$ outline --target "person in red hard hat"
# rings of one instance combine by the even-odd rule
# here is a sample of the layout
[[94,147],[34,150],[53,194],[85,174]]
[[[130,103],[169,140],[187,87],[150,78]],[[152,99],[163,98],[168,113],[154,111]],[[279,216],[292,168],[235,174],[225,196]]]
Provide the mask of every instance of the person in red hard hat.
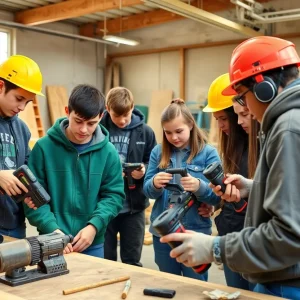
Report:
[[251,113],[261,124],[261,147],[260,159],[253,180],[244,178],[240,175],[229,175],[225,181],[227,185],[224,195],[220,190],[220,186],[211,186],[216,194],[228,201],[239,201],[240,197],[249,197],[244,229],[239,232],[231,233],[221,237],[214,237],[198,233],[190,232],[182,234],[176,233],[161,238],[161,242],[178,241],[183,243],[171,251],[171,256],[188,266],[193,266],[214,261],[223,262],[233,271],[241,273],[250,282],[257,283],[254,291],[291,299],[300,299],[300,179],[300,159],[299,155],[300,143],[300,83],[298,67],[300,63],[300,59],[293,43],[279,38],[263,36],[249,39],[239,45],[233,52],[230,64],[230,85],[223,91],[223,95],[235,95],[235,100],[242,105],[247,106]]

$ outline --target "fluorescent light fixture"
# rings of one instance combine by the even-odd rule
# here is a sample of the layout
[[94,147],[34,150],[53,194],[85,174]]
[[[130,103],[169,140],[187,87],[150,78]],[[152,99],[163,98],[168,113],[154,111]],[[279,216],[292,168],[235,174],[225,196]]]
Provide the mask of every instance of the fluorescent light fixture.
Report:
[[105,35],[103,36],[103,40],[104,40],[117,43],[119,44],[123,44],[133,46],[135,46],[139,44],[139,42],[134,40],[129,39],[117,36],[111,35]]
[[185,17],[190,19],[210,25],[215,26],[222,29],[228,30],[251,37],[263,35],[263,34],[252,29],[239,24],[203,10],[178,0],[142,0],[146,3],[154,4],[158,7],[171,12]]

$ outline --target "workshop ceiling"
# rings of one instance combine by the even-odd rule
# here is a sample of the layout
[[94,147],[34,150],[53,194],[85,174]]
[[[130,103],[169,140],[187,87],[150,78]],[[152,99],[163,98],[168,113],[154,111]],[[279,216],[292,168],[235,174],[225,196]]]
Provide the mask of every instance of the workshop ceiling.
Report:
[[[141,0],[41,0],[0,0],[0,10],[9,11],[15,14],[15,22],[30,26],[39,25],[59,21],[66,21],[80,26],[80,34],[90,37],[98,37],[104,34],[105,29],[110,34],[143,28],[177,20],[185,18],[181,16],[161,9],[157,9],[154,5],[146,3]],[[235,7],[229,0],[182,0],[185,2],[209,12],[214,13],[221,11],[232,9]],[[257,2],[267,2],[270,0],[261,0]]]

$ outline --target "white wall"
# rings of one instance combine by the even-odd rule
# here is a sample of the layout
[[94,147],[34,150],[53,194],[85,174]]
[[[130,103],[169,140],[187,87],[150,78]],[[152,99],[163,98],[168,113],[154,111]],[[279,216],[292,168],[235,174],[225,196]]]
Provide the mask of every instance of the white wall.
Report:
[[[28,56],[37,62],[41,69],[43,76],[43,92],[45,95],[45,85],[62,85],[66,87],[69,94],[76,84],[86,83],[95,85],[103,92],[103,75],[105,66],[104,51],[104,46],[96,43],[65,38],[24,30],[17,29],[16,34],[16,54],[20,54]],[[53,30],[77,34],[78,30],[76,26],[63,23],[53,23],[43,27],[49,28]],[[43,124],[45,129],[49,128],[50,124],[47,102],[45,97],[39,97],[39,101]],[[12,20],[12,15],[4,12],[0,13],[0,19],[4,19],[10,21]]]
[[169,52],[167,53],[154,54],[119,58],[115,60],[121,64],[121,85],[129,87],[133,94],[137,104],[144,105],[149,105],[151,98],[152,90],[168,89],[172,89],[177,97],[179,96],[179,70],[178,59],[179,55],[178,52]]

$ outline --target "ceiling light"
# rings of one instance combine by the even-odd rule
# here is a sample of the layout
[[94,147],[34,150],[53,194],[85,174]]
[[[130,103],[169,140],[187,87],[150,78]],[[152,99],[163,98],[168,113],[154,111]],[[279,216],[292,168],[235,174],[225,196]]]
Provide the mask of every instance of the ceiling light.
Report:
[[123,44],[133,46],[139,45],[139,42],[131,39],[124,38],[119,36],[109,35],[104,35],[103,38],[104,40],[117,43],[119,44]]
[[215,26],[222,29],[226,29],[237,33],[252,37],[255,36],[263,35],[263,34],[251,29],[251,28],[241,25],[232,21],[198,8],[178,0],[142,0],[146,3],[154,4],[158,7],[163,9],[185,17],[196,21]]

